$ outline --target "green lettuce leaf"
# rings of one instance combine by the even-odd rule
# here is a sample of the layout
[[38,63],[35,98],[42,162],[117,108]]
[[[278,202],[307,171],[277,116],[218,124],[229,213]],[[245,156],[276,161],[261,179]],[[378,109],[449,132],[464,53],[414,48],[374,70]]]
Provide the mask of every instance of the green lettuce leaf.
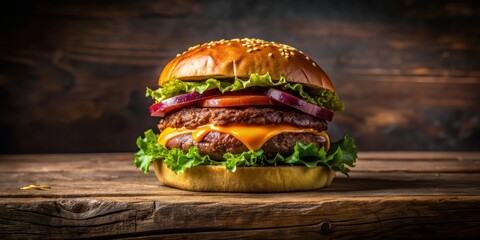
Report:
[[198,153],[198,149],[196,147],[190,148],[188,153],[186,153],[180,149],[168,149],[158,143],[158,134],[155,134],[153,130],[149,130],[144,133],[145,137],[139,137],[136,142],[139,149],[139,151],[135,153],[135,166],[140,169],[145,173],[149,173],[149,167],[154,160],[160,159],[164,159],[165,165],[177,174],[181,174],[188,168],[199,165],[219,165],[220,163],[210,159],[209,156],[202,156]]
[[251,167],[272,166],[291,165],[306,166],[312,168],[318,166],[325,166],[342,173],[348,176],[349,168],[355,166],[357,155],[357,149],[353,139],[346,135],[341,141],[331,144],[331,148],[328,154],[322,146],[319,150],[314,144],[304,144],[298,141],[294,148],[294,153],[289,156],[284,156],[277,154],[273,159],[269,159],[263,154],[263,150],[253,151],[249,151],[238,154],[225,153],[223,157],[225,161],[216,161],[209,158],[209,156],[201,156],[198,152],[197,148],[193,147],[186,153],[180,149],[168,149],[157,143],[158,135],[149,129],[145,134],[144,138],[140,137],[136,140],[139,150],[135,155],[135,163],[136,167],[147,173],[152,162],[159,159],[163,159],[165,165],[177,174],[184,173],[185,169],[200,165],[223,165],[228,171],[235,172],[237,167]]
[[289,92],[293,93],[308,102],[333,111],[344,111],[344,105],[337,93],[331,91],[327,89],[304,89],[303,85],[296,83],[290,83],[282,76],[279,81],[274,82],[268,74],[263,75],[251,74],[248,80],[243,80],[236,77],[233,81],[229,80],[219,80],[212,78],[202,81],[185,82],[178,79],[174,79],[162,85],[159,89],[153,90],[147,87],[146,96],[151,97],[157,102],[176,96],[183,93],[192,92],[202,93],[206,90],[217,88],[223,93],[225,92],[242,90],[249,87],[277,87]]

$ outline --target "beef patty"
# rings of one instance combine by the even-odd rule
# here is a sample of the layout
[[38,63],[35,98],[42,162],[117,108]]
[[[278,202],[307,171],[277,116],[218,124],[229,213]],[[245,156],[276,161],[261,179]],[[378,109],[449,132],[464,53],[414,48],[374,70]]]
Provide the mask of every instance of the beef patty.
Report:
[[289,109],[284,110],[280,109],[270,108],[251,107],[245,108],[206,108],[191,107],[182,109],[167,116],[160,121],[159,125],[159,129],[162,130],[168,127],[194,129],[202,125],[211,124],[222,126],[236,123],[238,124],[255,125],[278,124],[285,124],[305,128],[315,129],[319,131],[325,131],[327,128],[327,124],[325,120],[314,117],[310,115]]
[[[210,132],[205,136],[201,142],[194,141],[191,134],[184,134],[173,138],[167,142],[166,147],[170,149],[173,148],[179,148],[187,153],[190,147],[196,146],[201,155],[209,155],[211,159],[220,161],[223,160],[223,155],[226,153],[238,154],[249,150],[244,144],[233,136],[229,134],[218,132]],[[297,141],[307,144],[310,143],[314,143],[319,148],[326,145],[327,141],[325,137],[313,134],[314,133],[284,133],[275,136],[266,142],[262,147],[264,154],[267,158],[274,158],[278,152],[283,156],[288,156],[294,152],[294,147]]]

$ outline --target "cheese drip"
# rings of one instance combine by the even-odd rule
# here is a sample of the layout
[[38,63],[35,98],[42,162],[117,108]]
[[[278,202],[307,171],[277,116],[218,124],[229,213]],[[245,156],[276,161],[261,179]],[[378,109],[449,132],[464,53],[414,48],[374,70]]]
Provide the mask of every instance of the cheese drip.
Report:
[[327,142],[326,147],[326,151],[328,151],[330,144],[330,140],[328,135],[324,131],[320,132],[314,129],[305,129],[287,125],[243,125],[237,124],[226,126],[218,126],[211,124],[203,125],[195,129],[177,128],[172,128],[168,127],[161,132],[158,139],[159,144],[165,147],[169,140],[177,136],[189,133],[191,133],[194,141],[201,142],[202,140],[209,132],[214,131],[230,134],[240,141],[250,150],[256,151],[260,149],[264,144],[266,142],[273,137],[279,134],[286,133],[311,133],[325,137]]

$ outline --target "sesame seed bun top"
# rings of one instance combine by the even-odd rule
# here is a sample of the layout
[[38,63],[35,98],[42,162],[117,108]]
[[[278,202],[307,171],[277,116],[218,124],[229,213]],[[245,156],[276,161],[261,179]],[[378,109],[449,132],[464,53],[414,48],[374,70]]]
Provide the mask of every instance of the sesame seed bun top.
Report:
[[212,78],[221,79],[237,77],[243,79],[248,79],[250,75],[254,73],[262,75],[267,73],[271,76],[273,80],[278,80],[283,75],[288,82],[299,83],[312,88],[324,88],[334,91],[333,85],[328,77],[321,67],[302,52],[290,46],[273,42],[269,42],[257,39],[238,39],[214,41],[191,47],[186,51],[178,55],[166,65],[161,74],[158,83],[160,86],[174,78],[184,81],[197,81]]

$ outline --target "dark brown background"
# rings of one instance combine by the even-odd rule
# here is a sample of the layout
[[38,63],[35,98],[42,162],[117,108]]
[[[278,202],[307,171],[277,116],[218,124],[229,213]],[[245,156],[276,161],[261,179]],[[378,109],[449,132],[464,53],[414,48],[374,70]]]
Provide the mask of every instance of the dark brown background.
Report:
[[154,87],[162,67],[178,53],[193,45],[222,38],[253,37],[290,44],[310,55],[329,73],[347,106],[346,113],[337,113],[329,131],[334,140],[347,132],[355,137],[361,150],[480,150],[480,8],[476,1],[206,1],[154,1],[146,0],[124,1],[2,1],[0,9],[0,153],[90,152],[135,151],[135,138],[149,128],[154,128],[158,119],[150,118],[147,109],[152,102],[144,97],[145,86]]

